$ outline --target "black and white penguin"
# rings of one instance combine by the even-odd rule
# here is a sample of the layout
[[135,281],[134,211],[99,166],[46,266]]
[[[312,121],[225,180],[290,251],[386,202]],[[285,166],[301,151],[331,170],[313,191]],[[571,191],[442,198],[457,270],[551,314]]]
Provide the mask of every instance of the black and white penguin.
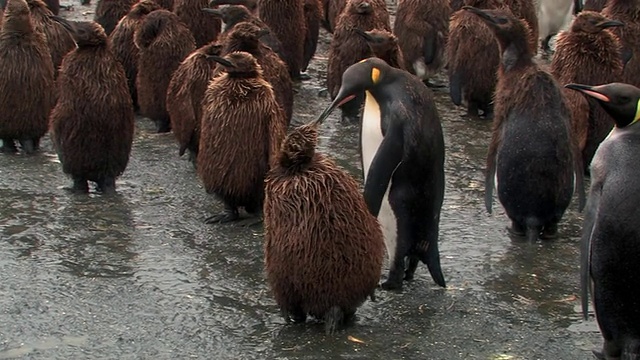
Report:
[[[390,270],[388,278],[381,286],[385,289],[400,289],[404,279],[411,280],[420,260],[427,265],[432,277],[437,284],[444,287],[445,282],[440,265],[438,242],[440,213],[444,195],[444,142],[440,120],[431,91],[416,77],[405,71],[391,67],[381,59],[373,57],[361,61],[351,66],[343,73],[341,87],[335,99],[319,118],[319,123],[327,118],[335,108],[352,100],[360,93],[365,92],[365,102],[361,128],[361,153],[364,178],[364,197],[370,212],[380,220],[390,261]],[[409,263],[405,269],[405,258],[409,258]]]
[[596,318],[604,340],[603,352],[593,351],[598,359],[640,359],[640,308],[637,295],[640,284],[638,260],[640,256],[640,226],[637,221],[640,216],[640,185],[638,181],[640,177],[637,155],[640,151],[640,97],[640,89],[628,84],[611,83],[606,85],[592,86],[577,84],[569,84],[564,87],[579,91],[596,100],[613,119],[615,126],[609,135],[600,145],[591,163],[591,184],[582,233],[581,270],[582,300],[583,316],[588,317],[588,292],[590,288],[595,308]]

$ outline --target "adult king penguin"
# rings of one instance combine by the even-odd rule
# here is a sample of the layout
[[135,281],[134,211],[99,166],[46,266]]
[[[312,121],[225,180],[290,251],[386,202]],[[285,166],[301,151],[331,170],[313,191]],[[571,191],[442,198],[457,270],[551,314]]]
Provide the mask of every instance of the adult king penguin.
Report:
[[[343,73],[341,87],[333,102],[321,115],[317,121],[322,122],[335,108],[352,100],[360,93],[365,92],[365,102],[361,128],[361,155],[364,177],[364,197],[369,210],[381,222],[390,263],[389,278],[381,285],[386,290],[402,288],[403,279],[411,280],[420,260],[427,265],[432,277],[437,284],[444,287],[445,281],[441,270],[438,246],[439,223],[444,194],[444,142],[440,120],[431,91],[416,77],[405,71],[391,67],[381,59],[373,57],[352,65]],[[410,261],[405,269],[405,257]]]
[[640,285],[638,261],[640,257],[640,229],[638,225],[640,193],[636,182],[640,177],[637,155],[640,151],[640,97],[640,89],[628,84],[612,83],[606,85],[594,86],[568,83],[567,88],[579,91],[596,100],[614,121],[615,125],[608,137],[599,145],[591,164],[591,184],[582,233],[581,264],[582,305],[584,318],[588,318],[588,289],[590,288],[595,309],[596,318],[604,340],[603,352],[593,352],[600,359],[640,359],[640,311],[636,292]]

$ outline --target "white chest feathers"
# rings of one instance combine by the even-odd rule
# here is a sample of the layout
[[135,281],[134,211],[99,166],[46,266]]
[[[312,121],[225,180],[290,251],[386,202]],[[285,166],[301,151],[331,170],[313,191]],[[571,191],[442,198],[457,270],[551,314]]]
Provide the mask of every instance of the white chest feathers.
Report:
[[[371,164],[383,140],[381,112],[379,105],[373,96],[367,91],[363,114],[361,138],[362,158],[364,178],[365,184],[368,177]],[[397,242],[397,220],[389,202],[389,190],[391,186],[391,180],[383,197],[378,217],[383,233],[386,247],[390,262],[393,262],[396,250]]]

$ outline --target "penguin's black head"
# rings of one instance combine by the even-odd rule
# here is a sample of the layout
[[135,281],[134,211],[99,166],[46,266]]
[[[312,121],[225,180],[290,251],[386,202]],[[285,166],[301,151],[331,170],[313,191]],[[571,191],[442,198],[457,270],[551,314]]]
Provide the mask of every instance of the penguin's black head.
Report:
[[494,33],[500,44],[503,49],[512,43],[517,42],[526,45],[529,33],[529,30],[527,26],[523,21],[516,18],[510,10],[504,8],[489,10],[485,10],[470,6],[464,6],[461,8],[472,13],[479,17]]
[[583,11],[576,16],[571,26],[571,32],[584,32],[594,34],[596,34],[607,28],[614,27],[619,27],[624,26],[622,22],[614,20],[610,20],[598,12],[588,11]]
[[389,80],[390,76],[389,72],[394,70],[383,60],[375,57],[371,57],[352,65],[343,72],[341,87],[337,95],[333,101],[318,118],[317,122],[320,123],[326,119],[335,108],[344,104],[354,99],[359,94],[367,90],[371,90],[382,85]]
[[597,100],[602,107],[613,119],[617,128],[622,128],[636,122],[640,119],[640,89],[628,84],[620,83],[613,83],[597,86],[592,86],[572,83],[564,86],[567,88],[578,91]]
[[251,16],[249,10],[243,6],[237,5],[230,5],[215,9],[209,8],[203,8],[202,10],[214,16],[220,18],[224,22],[227,27],[234,25],[240,22],[247,20]]

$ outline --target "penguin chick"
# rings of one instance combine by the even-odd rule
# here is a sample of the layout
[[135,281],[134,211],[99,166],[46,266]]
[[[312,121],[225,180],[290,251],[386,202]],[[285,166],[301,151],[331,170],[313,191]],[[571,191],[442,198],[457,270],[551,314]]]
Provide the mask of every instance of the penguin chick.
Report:
[[[264,247],[267,281],[286,321],[304,322],[308,315],[324,320],[326,334],[332,334],[342,324],[352,318],[359,306],[374,292],[380,277],[384,253],[384,243],[380,225],[374,216],[370,214],[355,179],[326,156],[315,151],[318,134],[318,122],[297,127],[282,143],[275,166],[268,173],[265,189],[265,238]],[[306,269],[299,272],[291,269]]]
[[537,13],[534,1],[528,0],[504,0],[502,3],[508,7],[516,18],[524,20],[527,27],[529,45],[533,54],[537,53],[539,37],[539,33]]
[[173,11],[178,17],[183,24],[187,26],[191,32],[195,40],[196,47],[200,47],[217,40],[221,29],[221,22],[219,18],[202,11],[202,9],[208,6],[210,0],[175,0]]
[[318,42],[320,25],[323,15],[322,5],[319,0],[304,0],[303,8],[306,28],[306,32],[304,40],[303,55],[303,60],[301,70],[306,71],[311,60],[315,54]]
[[610,30],[619,37],[622,48],[624,68],[622,78],[622,82],[638,87],[640,87],[640,0],[609,0],[606,6],[602,11],[602,15],[610,19],[622,22],[625,27],[615,27]]
[[59,100],[51,113],[51,132],[52,142],[60,160],[64,173],[71,176],[74,184],[72,190],[79,192],[88,192],[88,181],[96,182],[98,190],[107,193],[115,192],[115,180],[127,167],[133,140],[134,126],[134,115],[123,67],[114,57],[108,47],[106,34],[101,26],[95,22],[77,22],[73,23],[57,18],[71,33],[78,47],[68,54],[63,60],[58,81]]
[[404,58],[398,44],[397,38],[390,31],[374,29],[369,31],[364,31],[359,28],[354,29],[357,34],[363,37],[368,44],[374,56],[383,60],[391,66],[399,69],[406,70],[404,67]]
[[206,223],[222,223],[235,221],[239,219],[238,207],[243,207],[250,214],[259,215],[262,211],[264,199],[264,182],[266,174],[277,158],[280,145],[286,134],[284,115],[268,82],[263,78],[262,69],[253,56],[245,52],[234,52],[223,57],[211,56],[212,59],[222,65],[225,71],[210,82],[205,93],[197,164],[197,170],[207,193],[214,194],[223,202],[225,209],[224,213],[212,216],[206,219]]
[[259,17],[264,21],[279,40],[282,45],[282,51],[284,54],[284,61],[287,65],[291,78],[295,79],[299,79],[304,60],[304,47],[307,30],[304,13],[304,5],[302,0],[258,0]]
[[[599,13],[588,11],[583,11],[574,20],[569,30],[561,33],[556,43],[556,51],[551,64],[551,72],[556,78],[560,84],[577,83],[594,85],[621,81],[623,67],[621,56],[621,48],[618,38],[612,33],[606,29],[623,26],[621,22],[608,19]],[[610,132],[614,122],[593,99],[589,100],[575,91],[564,89],[572,115],[572,127],[581,155],[584,170],[588,172],[589,166],[598,146]]]
[[465,10],[474,14],[484,21],[495,35],[500,47],[501,57],[495,96],[495,113],[492,137],[487,158],[487,169],[485,183],[485,203],[487,210],[491,213],[494,176],[499,199],[512,223],[510,233],[514,236],[526,236],[531,243],[539,238],[554,238],[557,233],[557,226],[570,202],[575,188],[579,194],[581,209],[584,204],[584,193],[581,164],[570,128],[570,113],[562,92],[552,75],[540,69],[533,61],[533,51],[527,40],[527,28],[523,20],[518,20],[511,12],[499,9],[485,10],[464,6]]
[[104,29],[107,35],[111,34],[117,24],[129,11],[136,1],[134,0],[99,0],[97,4],[94,17],[94,21],[101,25]]
[[592,161],[591,174],[591,184],[586,214],[584,219],[581,243],[581,292],[583,316],[588,319],[589,289],[591,293],[597,322],[604,341],[602,351],[593,351],[598,359],[637,359],[640,352],[640,314],[637,309],[637,296],[631,289],[639,288],[640,280],[634,275],[638,265],[637,260],[640,255],[640,234],[636,220],[640,213],[637,205],[640,200],[635,183],[640,176],[640,169],[637,165],[637,155],[640,151],[640,127],[637,123],[640,118],[640,89],[629,84],[619,83],[610,83],[603,85],[569,84],[564,86],[596,101],[614,120],[615,126],[611,133],[599,146]]

